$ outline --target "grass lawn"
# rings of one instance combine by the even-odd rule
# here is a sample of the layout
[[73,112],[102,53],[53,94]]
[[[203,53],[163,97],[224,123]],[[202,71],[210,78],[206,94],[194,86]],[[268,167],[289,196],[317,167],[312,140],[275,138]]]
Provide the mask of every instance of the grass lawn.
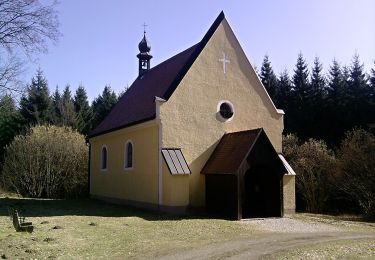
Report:
[[[99,201],[86,199],[74,200],[48,200],[16,198],[12,197],[8,198],[0,194],[0,259],[80,259],[84,258],[95,259],[123,259],[136,258],[149,259],[182,252],[191,252],[187,249],[207,248],[209,244],[219,242],[220,247],[227,241],[234,247],[244,241],[250,242],[249,246],[260,237],[268,237],[270,244],[274,239],[287,238],[293,242],[294,234],[287,231],[288,227],[281,231],[266,231],[251,221],[231,221],[208,218],[201,216],[178,217],[160,213],[104,203]],[[334,241],[317,245],[308,245],[289,249],[282,246],[289,241],[280,242],[280,250],[271,255],[269,259],[299,259],[312,258],[317,259],[335,257],[340,258],[375,257],[375,241],[372,235],[372,238],[341,241]],[[290,225],[296,221],[301,225],[334,227],[351,234],[362,232],[374,234],[375,228],[375,223],[363,222],[359,219],[336,217],[313,214],[297,214],[290,218],[268,220],[263,223],[281,222]],[[8,215],[8,206],[13,206],[21,211],[22,215],[26,216],[26,221],[32,221],[35,227],[33,234],[16,232]],[[223,252],[224,256],[226,252],[233,253],[231,248],[224,248]],[[309,233],[306,237],[314,237],[314,233]],[[339,238],[341,233],[336,233]]]
[[[133,258],[147,258],[164,254],[164,253],[212,243],[216,241],[223,241],[259,233],[250,225],[244,225],[238,222],[192,216],[187,218],[174,217],[169,215],[139,210],[122,206],[112,205],[92,200],[44,200],[8,198],[0,197],[0,257],[11,259],[29,258],[46,259],[61,258],[65,259],[90,258]],[[33,233],[15,232],[8,214],[8,206],[14,206],[21,210],[27,221],[32,221],[35,227]]]

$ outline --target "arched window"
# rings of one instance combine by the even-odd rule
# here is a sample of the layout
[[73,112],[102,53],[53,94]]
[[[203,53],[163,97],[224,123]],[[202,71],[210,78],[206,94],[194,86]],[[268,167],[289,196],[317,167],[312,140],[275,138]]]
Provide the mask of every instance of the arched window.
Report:
[[107,147],[105,146],[103,146],[101,152],[101,168],[102,170],[106,170],[107,168],[107,162],[108,158],[107,151]]
[[129,140],[126,142],[125,149],[125,156],[124,160],[125,160],[124,166],[125,164],[125,169],[132,169],[133,167],[134,161],[133,163],[134,157],[134,151],[133,144],[131,140]]

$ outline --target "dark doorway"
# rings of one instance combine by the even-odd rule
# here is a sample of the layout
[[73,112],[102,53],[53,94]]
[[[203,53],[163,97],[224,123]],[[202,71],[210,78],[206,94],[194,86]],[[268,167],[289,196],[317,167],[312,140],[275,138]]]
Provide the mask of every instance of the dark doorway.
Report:
[[237,176],[229,174],[214,174],[210,175],[206,175],[205,181],[206,183],[206,206],[208,211],[212,214],[216,216],[232,219],[238,219],[238,204],[237,181]]
[[271,167],[267,167],[267,165],[252,166],[245,174],[242,197],[242,218],[261,217],[281,217],[281,190],[280,175],[275,172]]

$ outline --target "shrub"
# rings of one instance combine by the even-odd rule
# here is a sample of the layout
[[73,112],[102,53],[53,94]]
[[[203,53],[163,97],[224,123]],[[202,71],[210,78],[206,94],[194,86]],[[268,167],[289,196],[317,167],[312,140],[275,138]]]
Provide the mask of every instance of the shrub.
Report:
[[355,129],[345,134],[347,135],[342,142],[337,154],[338,154],[340,174],[339,188],[349,197],[355,200],[363,211],[364,214],[369,217],[375,217],[375,136],[372,134],[362,129]]
[[13,190],[22,195],[33,197],[64,198],[78,196],[87,191],[88,148],[85,142],[84,136],[75,131],[70,128],[53,126],[35,126],[25,135],[16,136],[12,143],[6,147],[6,152],[2,174],[3,184],[5,188]]
[[296,135],[289,135],[283,138],[284,155],[296,172],[296,186],[297,200],[301,201],[306,211],[320,213],[327,209],[327,202],[329,198],[329,194],[332,189],[333,173],[336,172],[336,160],[333,152],[327,148],[327,146],[324,141],[311,139],[301,145]]

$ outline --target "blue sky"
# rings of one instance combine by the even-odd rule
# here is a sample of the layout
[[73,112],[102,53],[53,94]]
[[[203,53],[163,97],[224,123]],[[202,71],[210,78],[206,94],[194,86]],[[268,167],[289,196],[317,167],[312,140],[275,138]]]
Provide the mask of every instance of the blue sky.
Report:
[[302,52],[311,67],[315,55],[320,58],[326,70],[334,58],[344,65],[350,65],[354,53],[358,53],[367,71],[375,67],[375,0],[316,0],[312,1],[284,0],[263,1],[259,0],[239,1],[198,1],[194,0],[184,1],[168,1],[76,0],[63,0],[58,6],[60,30],[63,35],[57,45],[51,45],[47,54],[40,55],[38,61],[29,65],[23,79],[28,83],[39,65],[43,71],[52,90],[58,85],[60,90],[69,83],[73,92],[81,83],[86,87],[90,101],[100,94],[107,83],[118,93],[133,82],[138,72],[137,54],[138,50],[137,46],[143,35],[143,22],[147,24],[147,36],[151,43],[153,57],[151,67],[200,41],[222,9],[226,17],[240,42],[251,63],[260,68],[264,55],[268,53],[276,74],[286,69],[291,73],[294,67],[298,53]]

